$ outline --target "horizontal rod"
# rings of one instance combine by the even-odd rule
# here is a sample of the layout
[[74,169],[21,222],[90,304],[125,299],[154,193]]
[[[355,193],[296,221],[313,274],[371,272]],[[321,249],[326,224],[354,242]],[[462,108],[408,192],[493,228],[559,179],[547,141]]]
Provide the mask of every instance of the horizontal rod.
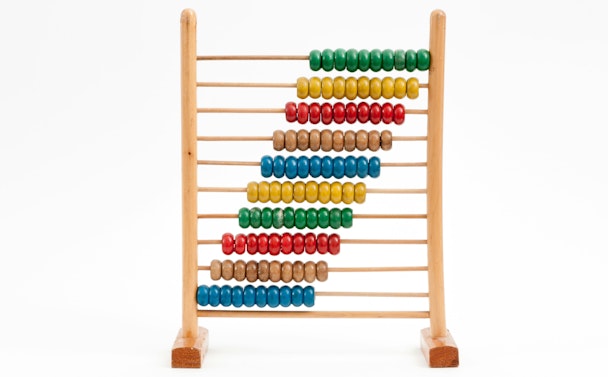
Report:
[[[284,113],[286,109],[282,108],[197,108],[197,113]],[[413,114],[424,115],[428,114],[428,109],[406,109],[405,112],[407,114]]]
[[[197,139],[199,141],[271,141],[273,140],[272,136],[198,136]],[[426,141],[428,137],[424,136],[393,136],[392,141]]]
[[408,292],[324,292],[315,292],[315,296],[322,297],[380,297],[403,298],[413,298],[429,297],[428,293]]
[[[405,244],[427,244],[427,240],[415,239],[342,239],[339,241],[343,244]],[[209,239],[201,239],[196,242],[200,245],[209,245],[220,244],[223,242],[221,240]]]
[[[197,87],[220,87],[243,88],[297,88],[297,83],[277,83],[261,82],[257,83],[247,82],[197,82]],[[420,83],[418,88],[428,88],[428,83]]]
[[248,318],[351,318],[355,319],[366,318],[429,318],[429,311],[276,311],[226,310],[197,310],[198,317],[225,317]]
[[[372,194],[425,194],[427,189],[396,189],[386,188],[382,189],[378,188],[374,189],[367,188],[365,192]],[[247,192],[247,188],[231,187],[198,187],[198,192],[218,192],[222,193],[226,192]]]
[[201,56],[197,56],[197,61],[210,60],[308,60],[310,56],[306,55],[203,55]]
[[[261,162],[251,161],[236,161],[214,160],[197,160],[198,165],[215,165],[238,166],[260,166]],[[380,166],[383,167],[422,167],[426,166],[426,162],[390,162],[388,163],[381,163]]]
[[[424,214],[353,214],[353,219],[426,219],[428,215]],[[198,214],[197,217],[199,219],[229,219],[238,218],[238,214]]]
[[[407,272],[428,271],[428,266],[410,266],[408,267],[335,267],[326,269],[329,272]],[[210,266],[198,266],[198,271],[210,271]]]

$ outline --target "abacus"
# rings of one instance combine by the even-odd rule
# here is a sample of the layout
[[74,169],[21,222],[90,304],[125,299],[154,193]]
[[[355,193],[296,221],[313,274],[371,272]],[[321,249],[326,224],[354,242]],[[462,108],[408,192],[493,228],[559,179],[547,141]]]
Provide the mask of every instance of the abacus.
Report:
[[[198,326],[198,317],[288,318],[428,318],[431,326],[421,331],[421,348],[429,367],[458,367],[458,350],[446,326],[444,300],[442,220],[442,157],[445,15],[441,10],[433,11],[430,18],[430,44],[428,50],[335,49],[313,50],[307,55],[263,55],[199,56],[196,50],[196,14],[187,8],[181,16],[182,179],[183,277],[182,325],[172,350],[172,367],[201,367],[208,345],[208,330]],[[339,73],[334,77],[301,77],[289,83],[197,82],[197,62],[219,60],[306,60],[311,71],[373,72],[375,77],[356,77]],[[270,135],[252,136],[234,135],[226,136],[198,135],[197,118],[200,113],[235,114],[281,114],[280,121],[288,124],[313,124],[311,129],[276,130]],[[197,89],[209,87],[240,88],[294,88],[297,99],[275,108],[247,108],[197,107]],[[319,286],[336,273],[427,273],[429,292],[338,291],[324,290]],[[405,248],[409,245],[426,245],[426,264],[419,266],[334,266],[333,262],[357,244]],[[376,219],[426,221],[426,237],[422,239],[343,238],[339,232],[357,227],[357,222]],[[338,297],[361,299],[428,299],[428,310],[314,310],[316,303]],[[196,145],[214,142],[260,142],[262,155],[248,161],[199,160]],[[368,197],[376,194],[426,196],[426,213],[358,213]],[[254,181],[235,187],[218,187],[208,183],[213,177],[205,177],[205,184],[198,186],[198,169],[204,165],[256,167],[264,180]],[[385,168],[426,168],[426,188],[382,188],[378,183]],[[251,206],[234,208],[224,213],[202,212],[197,199],[200,193],[220,193],[224,195],[244,195]],[[381,155],[399,142],[422,142],[426,144],[426,162],[381,161]],[[427,117],[425,136],[402,136],[389,130],[352,129],[348,125],[361,124],[400,127],[410,115]],[[232,219],[244,231],[235,233],[225,232],[209,239],[199,239],[199,222],[209,219]],[[421,83],[417,77],[381,77],[381,71],[428,72],[428,83]],[[427,90],[428,104],[427,109],[412,109],[397,100],[416,101],[421,90]],[[199,265],[199,247],[208,247],[209,262]],[[303,151],[316,152],[313,156],[297,155]],[[237,282],[233,285],[216,283],[221,280]],[[285,150],[288,156],[270,155]],[[226,257],[235,259],[217,259],[220,252]],[[329,261],[313,258],[317,253]],[[208,281],[199,285],[199,276]],[[321,207],[305,207],[319,202]],[[355,183],[344,179],[359,179]]]

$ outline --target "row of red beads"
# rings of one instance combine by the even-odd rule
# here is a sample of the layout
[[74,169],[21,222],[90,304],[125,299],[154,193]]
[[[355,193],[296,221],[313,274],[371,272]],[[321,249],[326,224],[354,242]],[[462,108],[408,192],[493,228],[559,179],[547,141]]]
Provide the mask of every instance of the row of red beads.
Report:
[[229,255],[233,253],[242,254],[246,251],[250,254],[267,254],[274,255],[295,253],[293,254],[302,254],[304,251],[309,254],[317,252],[321,254],[329,253],[336,256],[340,251],[340,238],[338,234],[329,234],[321,233],[316,235],[312,233],[303,234],[299,233],[292,234],[288,233],[279,234],[275,233],[267,234],[263,233],[257,234],[239,234],[233,235],[229,233],[224,233],[221,242],[223,254]]
[[302,102],[297,104],[294,102],[287,102],[285,106],[285,115],[288,122],[297,122],[301,124],[309,122],[315,124],[321,122],[324,124],[329,124],[333,122],[340,124],[344,122],[351,123],[358,121],[362,123],[370,122],[376,124],[383,122],[387,124],[393,122],[399,125],[403,123],[405,119],[405,107],[401,104],[383,103],[385,104],[373,103],[369,104],[365,102],[356,103],[352,102],[346,103],[338,102],[333,104],[329,103],[313,103],[309,104]]

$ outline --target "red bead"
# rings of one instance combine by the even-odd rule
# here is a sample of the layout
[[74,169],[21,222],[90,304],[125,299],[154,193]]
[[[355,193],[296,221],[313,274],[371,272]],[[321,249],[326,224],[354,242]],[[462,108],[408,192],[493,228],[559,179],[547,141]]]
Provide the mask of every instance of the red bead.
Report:
[[303,253],[304,249],[305,241],[304,235],[300,233],[297,233],[293,235],[293,252],[298,255]]
[[393,120],[393,108],[392,104],[388,103],[386,103],[382,105],[382,121],[386,124],[390,124]]
[[243,254],[245,251],[247,243],[247,237],[243,234],[237,234],[235,237],[234,245],[234,249],[237,254]]
[[300,102],[297,107],[297,119],[298,123],[303,124],[307,122],[308,121],[309,105],[303,102]]
[[309,120],[312,124],[316,124],[320,122],[321,116],[321,107],[319,103],[311,103],[309,106]]
[[260,233],[257,237],[258,251],[258,253],[262,254],[266,254],[268,252],[269,242],[269,237],[268,235],[264,233]]
[[277,255],[280,253],[281,245],[281,237],[278,233],[273,233],[269,235],[268,244],[268,250],[270,255]]
[[284,254],[288,254],[292,252],[293,248],[293,239],[292,235],[288,233],[284,233],[282,236],[281,243],[281,252]]
[[380,123],[381,119],[382,111],[381,106],[377,103],[372,103],[370,107],[370,120],[373,124],[377,124]]
[[258,249],[258,242],[257,238],[255,234],[252,233],[247,236],[247,252],[252,255],[256,253]]
[[404,123],[405,117],[405,108],[402,104],[398,104],[394,106],[393,117],[394,123],[399,125]]
[[317,249],[320,254],[324,254],[328,252],[328,235],[324,233],[321,233],[317,235]]
[[287,102],[285,106],[285,112],[286,120],[289,122],[295,122],[297,117],[297,113],[296,106],[295,102]]
[[233,235],[229,233],[225,233],[222,237],[222,250],[224,254],[229,255],[234,251],[234,240]]
[[354,102],[350,102],[346,104],[345,113],[346,111],[346,121],[351,124],[355,123],[357,119],[357,106]]
[[333,114],[334,122],[341,124],[345,121],[345,107],[344,103],[338,102],[334,104],[333,109]]
[[340,236],[337,234],[331,234],[330,236],[329,234],[328,245],[328,250],[330,254],[335,255],[339,254],[340,250]]
[[327,103],[324,103],[321,107],[321,121],[325,124],[329,124],[332,122],[333,116],[333,110],[331,104]]
[[370,105],[365,102],[360,102],[358,106],[357,113],[359,122],[364,123],[368,122],[369,121],[370,109]]
[[315,235],[312,233],[307,233],[305,237],[305,247],[306,253],[310,254],[314,254],[316,250],[317,246],[317,241]]

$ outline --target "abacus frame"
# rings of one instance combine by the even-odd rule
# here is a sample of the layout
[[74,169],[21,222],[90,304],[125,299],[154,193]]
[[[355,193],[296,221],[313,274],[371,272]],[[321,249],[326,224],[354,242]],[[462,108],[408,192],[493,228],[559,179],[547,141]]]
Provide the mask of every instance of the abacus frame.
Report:
[[196,13],[190,9],[184,9],[181,15],[181,68],[182,178],[182,326],[172,348],[172,368],[200,368],[208,346],[208,330],[198,326],[198,317],[254,317],[287,318],[430,318],[430,327],[421,330],[421,349],[430,367],[454,367],[459,365],[458,349],[446,325],[445,306],[444,301],[442,189],[443,109],[446,16],[442,10],[434,10],[430,17],[430,41],[429,48],[432,58],[428,74],[427,147],[427,183],[426,187],[427,205],[427,263],[429,312],[311,311],[201,311],[197,309],[196,295],[198,276],[198,243],[197,227],[198,217],[197,197],[199,190],[197,179],[197,140],[197,115],[202,110],[197,108],[197,87],[201,85],[197,81],[197,61],[226,59],[241,60],[251,59],[264,60],[305,60],[306,56],[198,56],[196,49]]

